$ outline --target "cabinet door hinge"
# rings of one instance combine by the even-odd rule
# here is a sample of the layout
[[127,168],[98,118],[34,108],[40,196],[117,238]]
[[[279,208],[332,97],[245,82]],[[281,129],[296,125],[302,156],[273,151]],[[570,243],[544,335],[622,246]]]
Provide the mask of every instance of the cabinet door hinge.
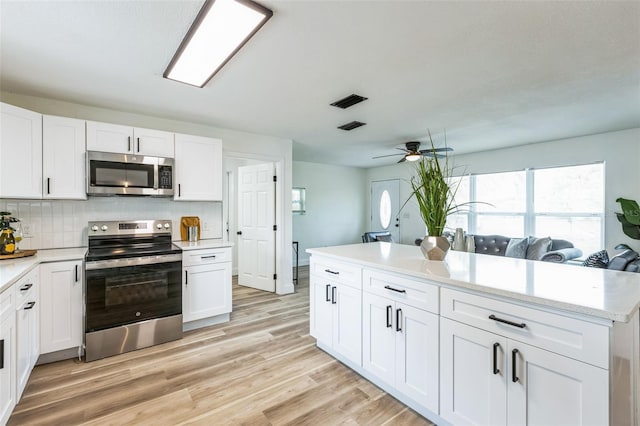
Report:
[[277,275],[275,272],[273,275],[273,279],[276,280],[277,279]]
[[274,175],[273,178],[273,182],[277,182],[277,176]]
[[273,231],[277,231],[277,225],[273,225]]

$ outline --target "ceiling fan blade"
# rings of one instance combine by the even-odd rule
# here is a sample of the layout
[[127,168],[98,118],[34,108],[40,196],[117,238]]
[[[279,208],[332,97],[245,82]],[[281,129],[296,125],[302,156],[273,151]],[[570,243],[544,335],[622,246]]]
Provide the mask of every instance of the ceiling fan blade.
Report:
[[394,154],[384,155],[380,156],[372,157],[372,159],[376,159],[381,158],[393,156],[404,155],[406,154],[398,153],[398,154]]
[[453,151],[453,149],[448,147],[444,148],[439,148],[420,150],[421,155],[422,154],[426,153],[439,152],[449,152]]
[[406,156],[404,157],[397,162],[397,163],[401,163],[406,161]]
[[447,156],[435,153],[434,153],[429,150],[430,151],[421,151],[421,155],[427,157],[431,157],[431,158],[435,157],[440,158],[447,158],[445,157]]

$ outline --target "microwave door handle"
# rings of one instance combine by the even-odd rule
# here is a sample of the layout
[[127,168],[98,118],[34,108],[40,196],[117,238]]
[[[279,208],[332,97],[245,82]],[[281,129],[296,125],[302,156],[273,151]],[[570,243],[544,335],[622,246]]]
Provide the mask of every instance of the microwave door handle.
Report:
[[159,167],[157,162],[157,160],[155,165],[154,163],[154,179],[153,188],[154,190],[158,190],[159,188]]

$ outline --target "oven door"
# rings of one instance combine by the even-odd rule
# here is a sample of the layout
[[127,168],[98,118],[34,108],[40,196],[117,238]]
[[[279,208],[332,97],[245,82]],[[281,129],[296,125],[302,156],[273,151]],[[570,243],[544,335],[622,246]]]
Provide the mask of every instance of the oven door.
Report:
[[150,319],[182,314],[182,287],[181,282],[182,268],[181,255],[167,255],[165,256],[150,256],[142,258],[119,259],[93,262],[86,262],[86,301],[85,332],[91,332]]

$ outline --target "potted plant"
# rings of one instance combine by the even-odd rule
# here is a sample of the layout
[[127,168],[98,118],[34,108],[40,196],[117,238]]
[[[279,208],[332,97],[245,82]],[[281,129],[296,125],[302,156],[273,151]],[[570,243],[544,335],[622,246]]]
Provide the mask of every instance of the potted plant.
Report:
[[619,198],[615,201],[620,203],[623,213],[616,213],[617,218],[622,225],[623,232],[632,239],[640,239],[640,207],[636,201],[623,198]]
[[452,178],[452,168],[450,168],[447,153],[437,155],[433,142],[430,132],[428,132],[432,152],[430,157],[424,157],[416,163],[414,176],[409,180],[412,190],[410,197],[405,203],[415,196],[422,219],[426,226],[428,234],[423,240],[420,246],[425,257],[430,260],[443,260],[450,246],[449,242],[446,237],[442,236],[448,216],[458,210],[459,206],[455,204],[455,196],[459,186],[459,182],[454,182]]

